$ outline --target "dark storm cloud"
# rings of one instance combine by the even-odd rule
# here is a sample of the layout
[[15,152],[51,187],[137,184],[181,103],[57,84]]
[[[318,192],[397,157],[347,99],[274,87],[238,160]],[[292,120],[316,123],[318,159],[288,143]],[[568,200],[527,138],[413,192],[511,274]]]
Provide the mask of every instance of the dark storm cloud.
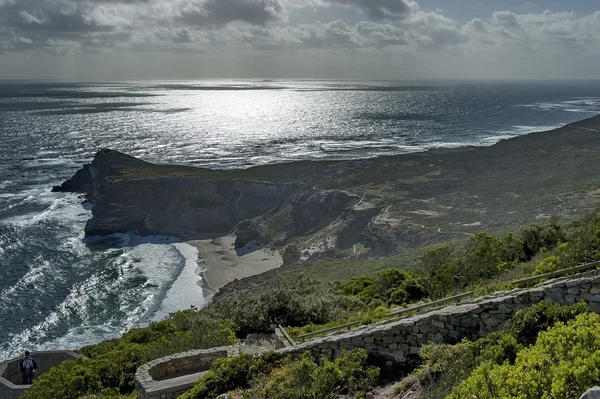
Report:
[[212,25],[224,25],[228,23],[237,21],[244,22],[254,25],[266,25],[267,23],[281,20],[285,18],[285,9],[278,0],[208,0],[203,2],[193,2],[186,4],[182,7],[180,20],[186,24],[199,26]]
[[89,5],[67,1],[33,0],[20,0],[11,2],[0,3],[0,26],[9,29],[18,34],[33,35],[41,35],[48,34],[52,36],[64,34],[76,34],[88,32],[108,32],[115,28],[108,24],[102,24],[86,15],[90,10]]
[[150,3],[154,0],[87,0],[91,3],[102,4],[129,4],[146,3]]
[[369,17],[373,19],[402,19],[419,10],[416,2],[408,0],[324,0],[325,3],[353,6],[358,8]]

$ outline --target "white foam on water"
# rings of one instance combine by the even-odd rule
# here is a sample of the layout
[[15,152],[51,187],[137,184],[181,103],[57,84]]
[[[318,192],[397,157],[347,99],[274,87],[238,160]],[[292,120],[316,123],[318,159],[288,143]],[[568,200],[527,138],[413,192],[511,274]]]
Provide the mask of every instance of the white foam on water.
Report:
[[153,319],[152,315],[160,308],[168,292],[185,266],[179,254],[171,244],[174,239],[167,237],[140,237],[133,235],[128,238],[129,247],[121,257],[126,262],[121,267],[121,274],[128,279],[142,277],[145,281],[138,294],[135,298],[124,296],[121,300],[120,311],[127,315],[122,324],[122,333],[132,328],[146,325]]
[[16,284],[3,290],[0,294],[0,303],[9,303],[10,299],[8,298],[20,289],[24,289],[28,286],[33,285],[38,281],[44,278],[44,275],[48,272],[50,272],[50,263],[47,261],[42,261],[37,264],[33,267],[29,269],[27,273],[18,280]]
[[[38,324],[27,328],[20,333],[12,337],[8,346],[15,352],[26,347],[35,347],[37,350],[48,347],[48,336],[55,327],[69,319],[76,317],[85,320],[88,315],[88,308],[95,301],[101,301],[106,298],[107,293],[110,293],[112,287],[105,285],[101,278],[100,274],[96,273],[85,281],[72,286],[66,298]],[[72,341],[65,349],[75,348],[82,345],[82,341]],[[104,292],[100,292],[95,288],[101,285],[106,288]]]
[[535,126],[517,125],[513,126],[512,129],[498,131],[492,136],[480,138],[477,145],[481,145],[486,146],[495,144],[500,141],[517,137],[526,135],[531,133],[540,132],[551,131],[566,126],[563,124],[559,124],[555,125]]
[[165,297],[160,307],[153,317],[154,320],[162,320],[171,313],[193,307],[197,308],[201,308],[205,306],[206,302],[200,283],[202,279],[199,273],[200,271],[197,263],[198,255],[198,249],[186,243],[177,243],[173,245],[185,260],[185,265],[180,274],[167,292]]
[[80,167],[80,163],[76,162],[76,160],[69,158],[65,158],[58,157],[54,158],[39,158],[33,159],[27,162],[24,166],[27,168],[43,168],[57,166],[70,166],[74,168]]
[[560,111],[578,113],[590,113],[597,114],[600,110],[600,98],[592,97],[581,97],[574,100],[568,100],[556,102],[541,102],[533,104],[520,105],[521,107],[532,108],[548,111]]

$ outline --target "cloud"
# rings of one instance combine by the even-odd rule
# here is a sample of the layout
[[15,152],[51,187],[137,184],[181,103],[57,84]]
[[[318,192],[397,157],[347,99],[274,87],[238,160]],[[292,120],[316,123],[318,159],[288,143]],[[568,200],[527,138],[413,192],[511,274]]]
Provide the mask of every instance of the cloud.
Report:
[[115,27],[96,19],[93,14],[99,12],[90,5],[67,1],[12,0],[0,5],[0,26],[19,32],[30,32],[34,34],[50,34],[54,35],[67,34],[75,34],[85,32],[106,32],[114,29]]
[[355,7],[361,10],[368,17],[376,20],[389,19],[396,20],[403,19],[419,10],[419,6],[415,1],[407,0],[322,0],[326,4],[337,4]]
[[379,24],[371,22],[362,21],[357,24],[356,28],[358,35],[366,41],[366,45],[370,45],[374,47],[382,47],[394,45],[408,45],[409,43],[403,30],[394,26],[386,24]]
[[547,11],[537,14],[530,13],[521,15],[508,11],[499,11],[493,13],[489,20],[473,19],[460,30],[476,42],[491,45],[526,49],[528,51],[541,51],[550,47],[556,50],[565,49],[572,50],[577,48],[582,49],[590,45],[597,45],[600,41],[600,12],[580,17],[573,12],[560,12],[554,13]]
[[[570,12],[556,12],[518,13],[500,10],[462,24],[444,14],[443,10],[425,11],[415,1],[407,0],[0,0],[0,52],[27,53],[41,52],[54,55],[85,53],[104,54],[164,52],[206,54],[249,54],[254,56],[268,50],[270,55],[294,55],[304,61],[303,52],[315,51],[351,54],[380,54],[385,57],[411,53],[470,54],[474,56],[490,51],[509,54],[588,54],[600,54],[600,12],[580,16]],[[310,14],[314,20],[304,20]],[[300,20],[294,12],[304,16]]]
[[206,0],[201,2],[188,2],[183,4],[180,8],[180,14],[179,19],[185,24],[198,26],[213,25],[224,25],[236,21],[245,22],[254,25],[265,25],[271,22],[285,20],[286,16],[286,10],[278,0]]

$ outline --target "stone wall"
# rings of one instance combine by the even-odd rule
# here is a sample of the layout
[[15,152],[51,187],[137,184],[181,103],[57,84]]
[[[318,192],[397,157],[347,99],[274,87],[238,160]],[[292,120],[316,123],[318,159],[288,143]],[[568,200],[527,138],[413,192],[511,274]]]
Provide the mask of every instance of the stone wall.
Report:
[[[19,361],[25,357],[24,356],[6,361],[0,365],[0,399],[16,399],[24,392],[30,388],[30,385],[22,385],[22,379],[19,367]],[[67,360],[73,360],[81,356],[71,351],[49,351],[47,352],[36,352],[31,354],[31,357],[35,359],[38,365],[38,369],[36,372],[36,376],[42,375],[51,368],[56,366]]]
[[[392,361],[397,367],[415,367],[419,361],[418,355],[420,347],[429,343],[455,343],[465,338],[475,340],[504,327],[517,311],[545,300],[555,304],[572,305],[582,300],[587,302],[592,312],[600,313],[600,271],[594,271],[570,277],[552,280],[533,288],[499,292],[489,296],[464,301],[458,304],[433,309],[414,316],[390,320],[362,327],[349,331],[338,332],[303,343],[276,350],[283,355],[298,355],[310,350],[315,356],[364,347],[370,354],[381,357],[385,361]],[[136,387],[139,399],[167,399],[174,398],[190,389],[216,359],[239,354],[240,346],[231,346],[183,353],[155,360],[141,367],[136,374]],[[264,349],[246,353],[262,353]]]
[[567,279],[554,280],[533,288],[501,292],[485,297],[475,299],[433,310],[410,317],[383,322],[366,326],[347,332],[336,333],[277,351],[283,354],[295,355],[311,350],[315,356],[324,353],[336,353],[344,349],[365,348],[370,353],[392,361],[401,367],[413,367],[417,364],[419,348],[427,343],[455,343],[465,338],[476,340],[504,327],[517,311],[545,300],[555,304],[572,305],[583,299],[588,303],[591,311],[600,313],[600,279],[597,270]]
[[154,360],[137,369],[135,381],[138,399],[167,399],[176,398],[192,388],[200,377],[205,373],[216,359],[239,355],[239,345],[226,347],[219,347],[206,350],[196,350],[177,354]]

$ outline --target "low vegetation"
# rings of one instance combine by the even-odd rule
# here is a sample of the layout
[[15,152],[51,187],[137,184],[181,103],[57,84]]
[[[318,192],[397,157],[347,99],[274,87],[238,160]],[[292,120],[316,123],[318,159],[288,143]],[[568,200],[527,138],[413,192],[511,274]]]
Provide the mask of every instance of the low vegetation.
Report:
[[[422,365],[416,370],[397,387],[397,394],[413,391],[419,399],[466,398],[503,398],[504,396],[494,394],[494,388],[490,385],[491,395],[481,397],[479,389],[484,384],[486,372],[496,367],[511,366],[528,353],[528,348],[537,346],[540,334],[556,326],[570,324],[579,317],[587,316],[587,305],[583,303],[574,306],[562,307],[543,302],[518,312],[511,321],[510,328],[496,332],[474,342],[465,339],[456,345],[438,344],[424,346],[421,351]],[[542,398],[544,395],[535,396],[513,396],[517,398]],[[525,369],[521,369],[521,377],[527,374]],[[545,392],[550,393],[549,386],[544,386]],[[496,384],[502,384],[501,380],[497,380]],[[583,392],[579,389],[577,397]]]
[[[233,291],[217,296],[212,304],[201,310],[192,309],[174,314],[167,320],[125,334],[122,338],[83,348],[79,351],[88,358],[64,363],[36,379],[31,390],[24,398],[78,398],[87,394],[105,398],[131,395],[134,390],[134,374],[136,369],[147,361],[177,352],[232,344],[252,333],[270,333],[277,324],[285,325],[296,336],[354,321],[364,324],[385,319],[390,309],[421,301],[430,301],[471,289],[483,294],[510,287],[511,279],[536,275],[600,259],[600,215],[566,226],[552,220],[527,227],[518,234],[508,234],[500,238],[481,233],[458,245],[444,245],[426,250],[412,270],[394,267],[386,260],[352,260],[353,270],[360,270],[360,262],[377,264],[377,272],[368,276],[349,275],[342,282],[328,285],[296,273],[265,280],[260,285]],[[487,366],[474,375],[472,385],[463,385],[464,392],[482,384],[483,375],[513,375],[502,367],[506,361],[512,368],[521,352],[533,345],[538,332],[559,321],[564,322],[571,317],[555,316],[549,308],[541,312],[527,313],[536,320],[526,321],[523,315],[514,320],[511,332],[500,332],[476,343],[464,342],[454,347],[429,347],[424,349],[425,369],[416,373],[418,383],[448,395],[460,383],[481,367]],[[295,381],[308,389],[318,389],[303,380],[308,375],[317,376],[325,370],[334,381],[315,380],[324,387],[336,386],[331,392],[350,392],[354,389],[337,376],[346,375],[342,364],[333,359],[276,360],[272,359],[263,366],[252,364],[249,375],[228,377],[231,384],[222,383],[226,390],[249,389],[253,398],[283,397],[293,390],[283,375],[296,373]],[[364,380],[373,381],[371,374],[367,373]],[[578,365],[575,353],[572,365]],[[445,397],[433,393],[431,398]],[[451,378],[446,369],[454,370]],[[428,377],[419,376],[419,372],[426,373]],[[208,390],[212,383],[205,381]],[[340,369],[342,374],[334,370],[334,366]],[[221,387],[221,380],[214,383]]]
[[600,316],[596,314],[583,314],[568,323],[559,323],[548,331],[540,334],[535,345],[520,351],[513,362],[506,361],[502,363],[487,361],[478,366],[459,386],[454,389],[448,399],[458,399],[475,396],[479,399],[534,399],[541,398],[566,399],[577,398],[600,380]]
[[103,398],[118,398],[122,395],[130,395],[134,390],[134,377],[137,368],[150,360],[191,349],[199,349],[232,344],[236,342],[235,334],[232,323],[226,320],[212,321],[195,311],[190,310],[176,313],[169,319],[152,325],[147,328],[131,330],[121,338],[82,348],[79,352],[88,358],[65,362],[35,379],[32,389],[25,393],[23,398],[68,399],[76,399],[86,394],[95,394]]
[[373,388],[377,381],[380,369],[367,365],[367,353],[363,348],[341,353],[338,357],[331,359],[325,356],[318,360],[314,359],[308,352],[295,359],[290,357],[282,358],[273,354],[255,358],[245,355],[234,358],[217,360],[211,369],[197,384],[192,391],[182,397],[182,399],[211,399],[228,392],[236,391],[239,398],[254,399],[282,398],[293,399],[323,399],[334,398],[341,394],[359,397]]

